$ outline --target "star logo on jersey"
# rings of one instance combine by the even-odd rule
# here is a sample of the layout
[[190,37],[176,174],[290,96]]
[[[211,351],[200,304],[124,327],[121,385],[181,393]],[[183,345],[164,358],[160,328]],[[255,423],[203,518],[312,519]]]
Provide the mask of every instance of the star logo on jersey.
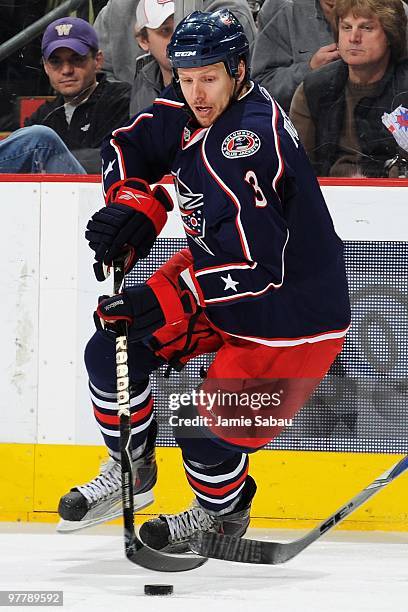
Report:
[[203,249],[212,255],[214,255],[205,242],[205,220],[202,209],[204,204],[203,194],[199,193],[193,193],[189,187],[183,183],[180,179],[178,170],[175,176],[175,184],[181,217],[186,235],[193,240]]
[[225,282],[224,292],[225,291],[232,290],[236,292],[237,292],[237,288],[236,287],[239,283],[238,281],[234,281],[231,276],[231,274],[229,274],[225,277],[221,276],[221,280]]
[[116,162],[116,160],[111,160],[108,165],[104,171],[104,177],[105,181],[106,179],[109,174],[109,173],[113,171],[113,167]]
[[256,153],[259,149],[261,145],[260,139],[254,132],[247,130],[237,130],[227,136],[222,143],[222,154],[227,158],[247,157]]

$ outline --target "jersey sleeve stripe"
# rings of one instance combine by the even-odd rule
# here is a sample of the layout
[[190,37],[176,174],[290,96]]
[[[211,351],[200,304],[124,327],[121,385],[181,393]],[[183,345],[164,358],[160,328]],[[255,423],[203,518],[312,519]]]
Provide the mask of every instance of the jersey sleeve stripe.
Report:
[[156,104],[163,105],[175,108],[181,108],[185,106],[182,102],[173,101],[163,98],[156,98],[153,102],[153,104]]
[[195,272],[195,277],[213,273],[220,272],[224,272],[225,270],[240,269],[255,269],[258,263],[254,262],[254,264],[250,265],[246,263],[238,264],[227,264],[220,266],[216,266],[205,268],[200,269]]
[[255,292],[251,291],[244,292],[229,296],[225,296],[205,299],[205,304],[211,304],[227,302],[235,301],[242,298],[247,297],[258,297],[269,291],[270,288],[277,289],[282,286],[282,283],[279,284],[269,283],[266,287],[261,290]]
[[278,166],[277,171],[272,181],[272,186],[274,191],[278,196],[277,189],[277,184],[283,174],[284,170],[284,163],[280,148],[280,140],[277,128],[277,125],[279,117],[279,110],[278,106],[275,101],[269,93],[264,87],[259,87],[262,93],[269,101],[271,105],[272,109],[272,128],[274,139],[275,149],[277,154],[278,160]]
[[274,137],[275,147],[278,159],[278,168],[275,176],[272,182],[272,186],[276,194],[278,195],[277,190],[277,184],[283,174],[284,164],[280,148],[280,139],[278,134],[277,125],[279,117],[279,111],[277,105],[274,100],[270,97],[273,111],[272,122],[272,126]]
[[118,128],[112,132],[112,136],[114,137],[118,134],[122,132],[126,132],[131,130],[142,120],[148,118],[153,118],[153,114],[151,113],[142,113],[138,115],[137,115],[134,120],[130,125]]
[[154,115],[150,113],[142,113],[135,118],[135,119],[129,126],[125,126],[117,129],[113,131],[112,135],[113,137],[110,141],[111,146],[115,150],[117,158],[120,175],[120,179],[123,180],[126,178],[126,173],[124,160],[122,151],[119,145],[114,140],[117,135],[121,133],[130,131],[142,120],[147,118],[151,119]]
[[227,186],[220,178],[210,164],[206,155],[205,146],[208,134],[210,133],[210,127],[205,137],[201,149],[204,164],[208,172],[214,179],[221,188],[229,197],[232,201],[237,209],[237,213],[235,222],[239,236],[243,252],[246,259],[251,260],[252,258],[249,247],[242,224],[240,216],[241,210],[241,206],[238,198]]
[[345,336],[351,326],[349,324],[347,327],[341,330],[334,330],[325,332],[312,336],[308,336],[297,338],[280,338],[270,339],[258,337],[238,335],[239,334],[233,334],[226,332],[222,332],[235,337],[271,347],[282,347],[295,346],[308,343],[314,343],[333,339],[339,339]]
[[[275,290],[280,288],[284,284],[285,270],[285,266],[284,259],[285,251],[289,238],[289,230],[287,230],[287,237],[281,253],[281,279],[276,283],[272,282],[268,282],[267,285],[257,291],[246,291],[238,292],[228,296],[223,296],[205,297],[205,305],[236,301],[237,299],[258,297],[266,293],[272,288]],[[252,276],[255,272],[255,266],[233,264],[223,267],[215,267],[211,269],[205,269],[195,272],[195,276],[203,276],[211,274],[216,274],[225,269],[232,269],[241,270],[241,276],[237,276],[236,278],[240,279],[240,282],[248,278],[249,282],[253,283]],[[208,295],[208,290],[202,288],[204,295]],[[246,275],[251,275],[250,278]]]

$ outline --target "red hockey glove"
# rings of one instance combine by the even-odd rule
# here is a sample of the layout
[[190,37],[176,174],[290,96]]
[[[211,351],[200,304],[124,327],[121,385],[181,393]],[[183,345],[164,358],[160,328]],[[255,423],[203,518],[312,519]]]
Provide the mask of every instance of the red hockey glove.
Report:
[[139,179],[128,179],[111,191],[108,198],[107,206],[96,212],[88,223],[85,235],[91,249],[95,251],[95,260],[94,269],[97,280],[104,280],[107,274],[106,267],[111,265],[112,261],[124,251],[129,253],[126,262],[126,272],[132,269],[135,263],[141,258],[147,257],[158,235],[166,223],[168,212],[172,210],[173,203],[167,191],[160,185],[155,187],[153,192],[147,183]]
[[[129,340],[136,340],[145,339],[155,331],[166,325],[175,325],[184,320],[187,315],[194,314],[198,308],[194,295],[187,285],[179,275],[185,265],[186,259],[177,254],[166,265],[166,273],[160,270],[153,275],[145,284],[129,288],[123,293],[110,297],[102,296],[95,314],[104,322],[112,324],[119,320],[125,320],[129,325]],[[178,261],[177,265],[172,264],[174,260]]]

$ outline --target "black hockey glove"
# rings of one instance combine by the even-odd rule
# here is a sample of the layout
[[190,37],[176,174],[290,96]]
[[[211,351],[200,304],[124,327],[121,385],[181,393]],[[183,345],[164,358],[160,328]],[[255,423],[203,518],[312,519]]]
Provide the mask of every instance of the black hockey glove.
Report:
[[154,291],[147,285],[141,285],[127,289],[124,293],[122,293],[111,297],[101,296],[96,312],[96,323],[98,324],[97,317],[103,323],[114,324],[117,320],[126,321],[129,326],[129,340],[142,340],[164,325],[165,321],[164,315]]
[[167,191],[159,185],[152,191],[147,183],[138,179],[129,179],[119,186],[117,190],[113,190],[111,197],[106,206],[94,214],[88,223],[85,235],[90,247],[95,253],[95,259],[94,270],[97,280],[102,281],[108,276],[106,271],[113,261],[117,257],[124,251],[129,252],[125,264],[125,272],[130,271],[139,259],[147,257],[158,235],[167,221],[167,214],[173,207],[173,203]]

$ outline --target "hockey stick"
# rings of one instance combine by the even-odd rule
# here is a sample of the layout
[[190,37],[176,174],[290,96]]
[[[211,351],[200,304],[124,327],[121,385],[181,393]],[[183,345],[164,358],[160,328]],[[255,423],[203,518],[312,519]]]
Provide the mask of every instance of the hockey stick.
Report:
[[[118,320],[115,325],[117,330],[116,345],[117,402],[118,406],[118,414],[120,422],[120,442],[122,486],[122,497],[124,528],[125,554],[128,559],[139,566],[156,571],[167,572],[178,572],[192,570],[204,564],[208,559],[197,557],[176,557],[159,552],[148,547],[139,539],[135,532],[134,519],[133,477],[132,470],[131,447],[130,397],[129,386],[127,338],[127,322]],[[114,294],[118,294],[122,290],[124,283],[124,257],[115,261],[113,266],[114,278]]]
[[294,557],[353,512],[375,494],[408,469],[408,455],[384,473],[318,526],[300,539],[287,543],[281,543],[237,538],[230,536],[206,532],[195,532],[189,542],[190,549],[194,552],[207,557],[243,563],[268,564],[272,565],[284,563]]

